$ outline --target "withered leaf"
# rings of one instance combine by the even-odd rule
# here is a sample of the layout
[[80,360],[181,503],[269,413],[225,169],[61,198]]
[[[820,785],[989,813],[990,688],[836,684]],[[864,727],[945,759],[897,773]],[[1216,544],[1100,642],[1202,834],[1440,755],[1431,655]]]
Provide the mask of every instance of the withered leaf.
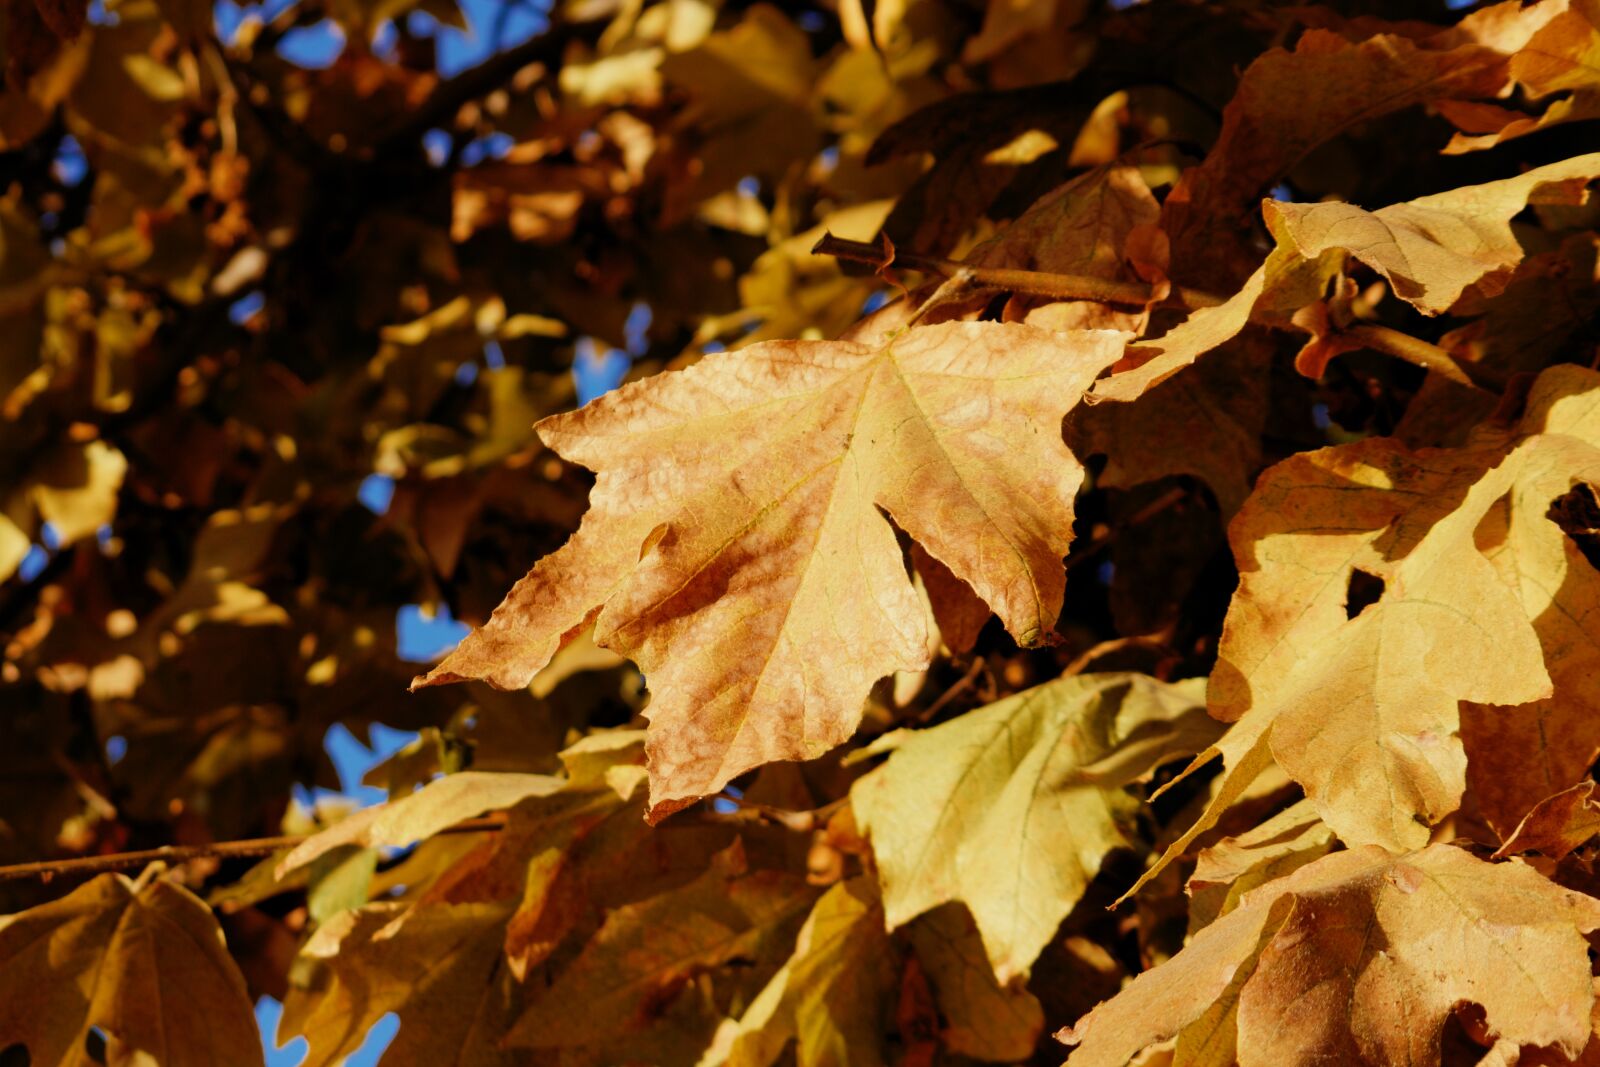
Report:
[[1060,439],[1060,420],[1101,369],[1121,353],[1120,335],[1104,332],[1056,334],[1018,324],[952,323],[903,331],[877,348],[850,342],[771,342],[705,360],[694,367],[624,387],[580,410],[542,422],[541,434],[558,453],[598,470],[589,512],[577,534],[518,583],[489,624],[472,635],[421,683],[481,677],[503,687],[524,686],[567,636],[596,611],[595,640],[637,662],[651,682],[649,759],[654,817],[676,810],[765,761],[812,758],[850,736],[871,683],[894,670],[917,670],[928,664],[925,624],[887,516],[984,599],[1023,645],[1046,641],[1061,602],[1073,499],[1083,472]]
[[1245,833],[1222,840],[1200,852],[1186,888],[1193,899],[1191,927],[1203,926],[1236,906],[1245,891],[1285,875],[1333,850],[1336,838],[1309,801],[1303,799]]
[[1440,111],[1461,129],[1446,148],[1446,152],[1459,153],[1487,148],[1558,125],[1600,117],[1600,6],[1592,0],[1572,0],[1565,4],[1543,4],[1532,8],[1536,18],[1541,11],[1545,17],[1527,37],[1493,45],[1512,52],[1509,73],[1530,100],[1541,100],[1561,91],[1570,94],[1549,102],[1541,114],[1531,115],[1495,105],[1460,101],[1442,101]]
[[98,1028],[105,1036],[107,1061],[114,1064],[151,1062],[182,1067],[262,1063],[262,1052],[245,983],[207,906],[182,887],[160,878],[137,882],[116,874],[103,874],[62,898],[16,915],[0,917],[0,1040],[25,1046],[34,1065],[88,1063],[83,1050],[90,1028]]
[[319,928],[301,951],[300,981],[291,985],[279,1024],[279,1037],[304,1036],[310,1045],[304,1067],[337,1064],[361,1046],[371,1025],[391,1010],[402,1015],[401,1033],[383,1055],[386,1061],[409,1067],[453,1061],[510,1067],[520,1056],[497,1047],[515,1012],[515,990],[501,953],[507,906],[491,903],[406,905],[384,902],[340,914]]
[[554,776],[465,771],[428,782],[422,789],[385,804],[362,809],[295,847],[278,865],[279,876],[308,863],[331,850],[348,845],[404,847],[463,820],[491,811],[506,808],[529,798],[552,795],[568,785],[565,779]]
[[622,730],[590,734],[558,753],[566,776],[465,770],[434,779],[417,790],[383,804],[361,809],[297,845],[277,866],[278,878],[335,849],[350,845],[368,847],[403,847],[432,836],[465,819],[540,799],[560,801],[568,814],[591,799],[594,810],[603,812],[629,798],[640,783],[643,771],[638,765],[643,739],[640,731]]
[[1225,343],[1184,373],[1173,375],[1140,393],[1132,403],[1094,403],[1080,406],[1068,416],[1068,442],[1080,457],[1099,452],[1107,457],[1096,484],[1108,488],[1128,488],[1174,475],[1192,475],[1209,485],[1224,518],[1232,517],[1243,503],[1263,462],[1260,439],[1268,417],[1273,347],[1269,338],[1246,335]]
[[[1467,781],[1482,817],[1504,837],[1539,803],[1582,779],[1600,751],[1600,708],[1591,681],[1600,666],[1600,574],[1585,556],[1582,531],[1557,521],[1560,503],[1589,495],[1584,472],[1577,464],[1545,470],[1540,477],[1525,478],[1491,510],[1476,534],[1479,546],[1521,602],[1541,644],[1554,689],[1551,697],[1513,708],[1467,703],[1461,707],[1461,736],[1468,760]],[[1578,394],[1565,409],[1553,410],[1544,429],[1595,440],[1596,420],[1585,410],[1593,400]]]
[[[1305,788],[1326,821],[1347,841],[1378,842],[1397,848],[1421,846],[1431,823],[1456,808],[1465,784],[1466,758],[1459,739],[1459,701],[1518,706],[1553,695],[1547,665],[1566,655],[1568,622],[1536,627],[1561,579],[1561,553],[1547,554],[1519,594],[1475,539],[1480,525],[1508,493],[1536,500],[1540,518],[1567,478],[1597,468],[1592,394],[1600,379],[1578,368],[1558,368],[1540,377],[1517,436],[1487,434],[1465,449],[1409,451],[1383,438],[1298,456],[1270,470],[1230,530],[1241,572],[1241,586],[1229,612],[1210,695],[1213,713],[1227,719],[1247,718],[1269,741],[1277,762]],[[1517,526],[1527,532],[1528,545],[1512,559],[1532,560],[1534,546],[1561,542],[1555,524]],[[1362,574],[1378,580],[1382,593],[1373,605],[1352,604],[1352,583]]]
[[505,1037],[508,1045],[547,1048],[603,1042],[644,1023],[696,976],[735,960],[750,965],[792,938],[815,894],[800,878],[780,872],[749,872],[741,848],[736,844],[713,859],[708,871],[689,885],[610,912],[603,926],[549,987],[539,991]]
[[1038,1000],[1020,983],[1001,984],[996,978],[971,915],[959,904],[948,904],[922,916],[907,927],[907,937],[928,980],[943,1020],[941,1040],[951,1052],[990,1062],[1011,1062],[1026,1059],[1032,1052],[1043,1029],[1043,1015]]
[[1177,957],[1147,973],[1059,1036],[1077,1047],[1068,1061],[1073,1067],[1119,1067],[1149,1044],[1184,1034],[1231,985],[1240,985],[1235,1016],[1238,1063],[1243,1067],[1324,1063],[1439,1063],[1439,1037],[1447,1018],[1460,1002],[1480,1004],[1496,1037],[1522,1045],[1553,1046],[1572,1057],[1589,1041],[1592,993],[1585,933],[1600,926],[1600,902],[1557,886],[1524,865],[1487,863],[1454,846],[1436,845],[1397,858],[1375,845],[1327,856],[1245,895],[1239,907],[1200,932]]
[[1092,169],[1035,202],[1000,234],[974,249],[965,262],[978,266],[1019,269],[1097,278],[1137,280],[1126,264],[1129,236],[1139,227],[1154,227],[1159,218],[1159,206],[1137,168],[1115,164]]
[[1542,800],[1527,814],[1496,853],[1496,858],[1528,851],[1537,851],[1554,859],[1561,859],[1600,832],[1600,806],[1592,801],[1596,782],[1589,779]]
[[1586,184],[1600,176],[1600,154],[1587,154],[1534,169],[1516,177],[1427,196],[1369,212],[1353,205],[1335,203],[1303,204],[1268,201],[1269,224],[1282,249],[1287,247],[1306,259],[1315,259],[1330,251],[1343,248],[1389,280],[1395,294],[1429,315],[1447,311],[1472,286],[1490,295],[1503,289],[1509,272],[1525,254],[1509,222],[1531,202],[1584,203]]

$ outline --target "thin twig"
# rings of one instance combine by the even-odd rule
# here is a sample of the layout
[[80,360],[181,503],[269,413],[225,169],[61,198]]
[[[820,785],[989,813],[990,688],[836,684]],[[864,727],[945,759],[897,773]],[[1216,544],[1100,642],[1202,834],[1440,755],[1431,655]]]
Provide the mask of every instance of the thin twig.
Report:
[[1066,558],[1065,567],[1069,570],[1092,556],[1110,543],[1117,532],[1142,523],[1184,500],[1188,495],[1188,490],[1180,486],[1171,489],[1112,527],[1108,526],[1087,541],[1075,547]]
[[[894,265],[949,277],[962,277],[969,288],[1012,292],[1063,300],[1079,300],[1143,307],[1152,301],[1152,288],[1141,283],[1116,281],[1087,276],[974,266],[943,258],[895,249],[892,256]],[[1495,394],[1504,390],[1506,382],[1493,371],[1468,361],[1458,360],[1449,350],[1385,326],[1361,323],[1340,331],[1361,345]],[[848,240],[825,234],[813,249],[813,253],[884,267],[884,251],[878,244]],[[1176,285],[1161,305],[1193,310],[1218,306],[1226,301],[1221,295]],[[1260,323],[1278,329],[1286,325],[1278,322]]]
[[[264,856],[296,847],[316,834],[300,834],[220,842],[189,846],[165,846],[153,849],[0,866],[0,881],[36,877],[48,882],[58,875],[83,875],[141,866],[157,862],[177,863],[195,859]],[[794,831],[806,832],[826,822],[841,804],[838,800],[813,811],[788,811],[724,796],[742,807],[733,813],[701,812],[687,813],[679,818],[714,824],[759,822],[778,825]],[[459,822],[436,833],[457,834],[501,831],[507,825],[504,814],[492,814]]]
[[912,721],[922,724],[929,722],[956,697],[972,686],[986,665],[984,657],[980,655],[975,657],[963,676],[943,693],[928,707],[913,717]]
[[778,808],[750,801],[725,792],[713,799],[737,805],[736,811],[720,812],[713,809],[696,813],[698,821],[710,824],[748,825],[753,824],[775,825],[796,833],[809,833],[825,825],[848,800],[847,796],[836,799],[816,809],[799,811]]
[[552,21],[546,28],[532,38],[440,83],[420,106],[404,116],[403,120],[377,138],[379,142],[391,144],[410,139],[431,128],[449,126],[461,107],[505,86],[521,70],[538,62],[553,66],[560,59],[570,43],[595,37],[611,23],[608,17],[570,22]]
[[[153,849],[18,864],[0,867],[0,881],[34,877],[49,881],[58,875],[99,873],[160,862],[174,863],[203,858],[225,858],[269,855],[281,850],[292,848],[315,835],[301,834],[230,841],[188,846],[165,846]],[[437,832],[444,834],[454,834],[498,831],[506,825],[503,817],[491,815],[463,821]]]

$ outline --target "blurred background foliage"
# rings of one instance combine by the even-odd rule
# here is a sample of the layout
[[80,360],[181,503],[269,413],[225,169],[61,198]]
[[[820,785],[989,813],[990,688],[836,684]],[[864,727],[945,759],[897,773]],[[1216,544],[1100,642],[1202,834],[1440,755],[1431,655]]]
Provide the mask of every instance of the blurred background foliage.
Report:
[[[574,529],[585,507],[587,475],[542,448],[531,425],[621,381],[764,338],[834,336],[886,297],[881,281],[809,253],[823,231],[960,258],[1045,192],[1095,165],[1131,159],[1158,191],[1204,153],[1243,64],[1299,27],[1291,5],[1020,0],[842,0],[778,5],[730,0],[320,0],[240,6],[228,0],[7,0],[0,126],[0,863],[304,830],[348,803],[329,751],[358,741],[400,750],[369,773],[369,786],[398,790],[457,766],[550,772],[562,747],[585,730],[636,722],[644,681],[626,665],[580,641],[525,693],[465,685],[406,695],[411,677]],[[1098,641],[1178,625],[1167,643],[1202,665],[1231,586],[1219,509],[1179,556],[1132,538],[1073,579],[1097,590],[1069,598],[1059,650],[993,659],[1008,690],[1050,676]],[[1335,187],[1358,202],[1386,203],[1504,171],[1494,152],[1448,160],[1372,149],[1406,136],[1444,143],[1449,129],[1415,109],[1343,135],[1308,158],[1278,195],[1312,199]],[[1348,376],[1320,386],[1282,375],[1300,419],[1265,433],[1284,453],[1342,434],[1393,422],[1392,367],[1372,372],[1355,358]],[[280,997],[307,918],[302,893],[226,909],[223,922],[253,995]],[[1160,484],[1100,494],[1084,507],[1086,529],[1135,511],[1164,490]],[[1441,2],[1333,4],[1344,17],[1443,18]],[[0,913],[59,896],[59,885],[0,882]],[[233,860],[198,873],[227,884],[250,866]],[[1565,145],[1520,143],[1515,151],[1560,158]]]

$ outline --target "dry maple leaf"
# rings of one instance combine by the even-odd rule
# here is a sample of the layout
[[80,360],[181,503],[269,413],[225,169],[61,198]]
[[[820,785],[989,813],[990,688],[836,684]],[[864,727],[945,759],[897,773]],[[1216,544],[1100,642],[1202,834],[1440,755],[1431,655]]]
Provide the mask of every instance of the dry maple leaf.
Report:
[[[1114,164],[1093,168],[1035,202],[997,236],[974,249],[965,259],[970,266],[1028,270],[1125,281],[1141,280],[1129,261],[1138,247],[1136,235],[1162,234],[1157,227],[1160,207],[1137,168]],[[1049,301],[1044,298],[1013,295],[1001,317],[1053,329],[1089,328],[1143,330],[1144,314],[1092,301]],[[978,306],[992,298],[993,293],[979,292],[966,305]]]
[[[1600,475],[1600,374],[1565,365],[1548,371],[1535,383],[1516,433],[1486,427],[1467,448],[1410,450],[1385,438],[1298,455],[1269,470],[1229,531],[1242,579],[1229,611],[1208,695],[1212,714],[1235,723],[1184,775],[1220,756],[1226,766],[1203,813],[1128,892],[1135,892],[1184,851],[1275,761],[1303,786],[1324,820],[1346,841],[1413,849],[1428,840],[1428,825],[1457,807],[1468,775],[1459,711],[1464,700],[1495,705],[1520,736],[1536,737],[1552,706],[1570,726],[1555,749],[1595,745],[1594,730],[1581,728],[1588,704],[1581,678],[1591,650],[1580,612],[1592,575],[1572,568],[1557,525],[1532,521],[1571,483]],[[1542,744],[1501,744],[1496,755],[1508,765],[1535,758]],[[1570,786],[1583,769],[1562,752],[1542,759],[1571,778],[1551,788]],[[1374,579],[1382,590],[1375,603],[1352,602],[1351,582]],[[1495,541],[1497,528],[1516,532]]]
[[1600,832],[1600,807],[1592,799],[1596,784],[1593,780],[1586,780],[1539,802],[1516,827],[1496,854],[1496,858],[1535,850],[1553,859],[1563,858]]
[[790,1041],[797,1041],[796,1060],[801,1064],[849,1063],[877,1067],[885,1064],[878,1037],[894,974],[893,947],[885,930],[880,900],[871,877],[858,877],[836,884],[816,902],[797,938],[793,955],[750,1002],[739,1018],[723,1021],[697,1067],[767,1067],[781,1055]]
[[1521,864],[1489,864],[1452,845],[1436,845],[1398,858],[1375,846],[1330,855],[1244,895],[1240,906],[1201,931],[1175,958],[1143,975],[1059,1036],[1077,1048],[1068,1061],[1071,1067],[1120,1067],[1142,1049],[1204,1022],[1209,1028],[1205,1062],[1231,1062],[1247,1067],[1295,1067],[1316,1064],[1438,1064],[1440,1035],[1448,1017],[1461,1004],[1480,1005],[1491,1033],[1509,1044],[1556,1048],[1570,1059],[1588,1043],[1593,999],[1586,933],[1600,927],[1600,901],[1562,888]]
[[1201,478],[1211,489],[1225,520],[1239,511],[1263,462],[1260,439],[1271,407],[1270,368],[1275,352],[1274,339],[1264,331],[1222,344],[1191,370],[1146,389],[1131,403],[1081,404],[1068,418],[1068,442],[1079,456],[1101,453],[1107,458],[1095,482],[1099,488],[1127,488],[1181,473]]
[[1199,852],[1194,869],[1185,886],[1190,898],[1191,928],[1206,925],[1235,908],[1247,891],[1286,875],[1334,850],[1338,844],[1330,828],[1321,820],[1313,804],[1304,798],[1245,833],[1223,839]]
[[1045,1026],[1040,1004],[1022,983],[1002,983],[996,978],[971,915],[961,905],[948,905],[932,911],[907,927],[906,935],[915,953],[916,961],[934,990],[942,1042],[953,1053],[989,1062],[1012,1063],[1029,1059]]
[[289,986],[279,1033],[303,1035],[309,1045],[304,1067],[333,1067],[361,1047],[372,1024],[389,1012],[403,1013],[405,1024],[384,1059],[409,1067],[452,1062],[507,1067],[526,1060],[523,1055],[498,1048],[499,1039],[513,1020],[513,984],[502,952],[508,906],[502,903],[432,903],[414,907],[385,901],[342,912],[320,925],[301,949],[302,965],[316,980]]
[[1551,697],[1513,708],[1467,703],[1461,707],[1461,737],[1468,759],[1467,781],[1485,820],[1505,838],[1539,802],[1581,780],[1600,753],[1600,698],[1592,681],[1600,670],[1600,576],[1569,528],[1558,525],[1552,512],[1583,472],[1575,468],[1547,470],[1545,478],[1523,480],[1493,508],[1476,534],[1480,548],[1517,595],[1540,640],[1554,688]]
[[535,991],[526,1010],[503,1039],[508,1046],[546,1048],[599,1043],[623,1030],[639,1028],[687,982],[735,959],[754,961],[770,955],[794,934],[817,895],[800,877],[777,871],[749,871],[741,844],[736,843],[713,858],[705,874],[679,889],[609,911],[602,926],[582,952],[549,987]]
[[207,906],[187,890],[166,880],[134,881],[118,874],[104,874],[64,897],[16,915],[0,917],[0,1041],[27,1047],[23,1061],[42,1065],[92,1062],[84,1049],[91,1028],[99,1028],[105,1039],[106,1062],[201,1067],[223,1063],[261,1063],[260,1045],[245,983],[228,951],[220,928]]
[[578,533],[519,582],[490,620],[418,684],[479,677],[506,688],[523,686],[572,632],[594,617],[596,642],[635,660],[651,682],[649,757],[653,818],[662,817],[764,762],[815,757],[853,733],[871,684],[892,671],[922,669],[929,661],[925,617],[907,573],[895,525],[984,599],[1024,646],[1045,642],[1061,605],[1074,497],[1084,473],[1061,439],[1060,422],[1098,373],[1121,353],[1121,335],[1107,332],[1052,333],[1022,324],[947,323],[902,331],[876,347],[847,341],[767,342],[620,389],[577,411],[541,422],[540,434],[555,451],[598,472],[589,510]]
[[[1573,594],[1563,532],[1543,515],[1573,480],[1600,475],[1600,427],[1593,413],[1600,375],[1563,366],[1540,376],[1516,435],[1486,434],[1465,449],[1411,451],[1383,438],[1298,456],[1273,469],[1231,529],[1242,579],[1227,621],[1211,688],[1212,713],[1228,719],[1247,718],[1266,735],[1278,763],[1300,783],[1344,840],[1415,848],[1426,840],[1426,826],[1455,808],[1465,783],[1466,755],[1460,741],[1459,701],[1512,706],[1547,700],[1580,701],[1592,648],[1581,621],[1587,574],[1575,571],[1579,592]],[[1367,607],[1349,600],[1358,573],[1380,580],[1381,596]],[[1496,524],[1509,532],[1495,542]]]

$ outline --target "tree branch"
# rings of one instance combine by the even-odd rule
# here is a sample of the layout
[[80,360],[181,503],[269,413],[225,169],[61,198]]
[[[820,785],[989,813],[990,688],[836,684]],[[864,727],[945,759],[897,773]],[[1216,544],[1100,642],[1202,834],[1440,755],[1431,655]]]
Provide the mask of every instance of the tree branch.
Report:
[[[0,882],[35,877],[47,882],[59,875],[87,875],[163,862],[174,863],[196,859],[265,856],[297,846],[315,835],[301,834],[229,841],[190,846],[165,846],[153,849],[0,866]],[[728,813],[707,811],[682,813],[676,818],[715,825],[762,823],[776,825],[798,832],[809,832],[824,823],[845,802],[842,798],[813,811],[790,811],[752,803],[729,796],[721,796],[740,805],[739,810]],[[506,826],[504,814],[492,814],[459,822],[436,833],[457,834],[501,831]]]
[[503,52],[440,83],[417,109],[404,117],[403,122],[377,139],[380,144],[389,144],[419,136],[428,129],[447,126],[462,106],[502,87],[524,68],[536,62],[554,66],[572,41],[594,37],[609,24],[609,19],[591,19],[582,21],[552,23],[546,30],[520,45]]
[[[1064,300],[1086,300],[1094,302],[1142,306],[1151,301],[1151,287],[1137,282],[1121,282],[1093,277],[971,265],[948,259],[840,238],[828,233],[812,249],[813,253],[869,264],[879,269],[898,266],[948,277],[965,276],[975,288],[999,290]],[[1175,286],[1164,304],[1192,310],[1222,304],[1225,298],[1197,290]]]
[[[65,859],[32,862],[0,867],[0,881],[34,877],[48,881],[59,875],[95,874],[158,862],[181,862],[198,858],[263,856],[295,846],[316,835],[302,834],[241,840],[190,846],[165,846],[153,849]],[[444,834],[452,834],[499,831],[505,824],[504,817],[492,815],[464,821],[437,832]]]
[[[1141,307],[1152,300],[1152,288],[1139,282],[1122,282],[1086,276],[976,266],[913,252],[903,252],[890,246],[839,238],[828,233],[813,247],[813,253],[869,264],[880,270],[896,265],[949,278],[964,278],[975,288],[1014,292],[1062,300],[1081,300]],[[1502,392],[1506,383],[1490,369],[1456,358],[1449,350],[1385,326],[1363,322],[1340,331],[1366,347],[1492,393]],[[1193,310],[1221,305],[1226,298],[1206,291],[1176,286],[1160,305]],[[1262,322],[1272,328],[1283,328],[1280,322]]]

